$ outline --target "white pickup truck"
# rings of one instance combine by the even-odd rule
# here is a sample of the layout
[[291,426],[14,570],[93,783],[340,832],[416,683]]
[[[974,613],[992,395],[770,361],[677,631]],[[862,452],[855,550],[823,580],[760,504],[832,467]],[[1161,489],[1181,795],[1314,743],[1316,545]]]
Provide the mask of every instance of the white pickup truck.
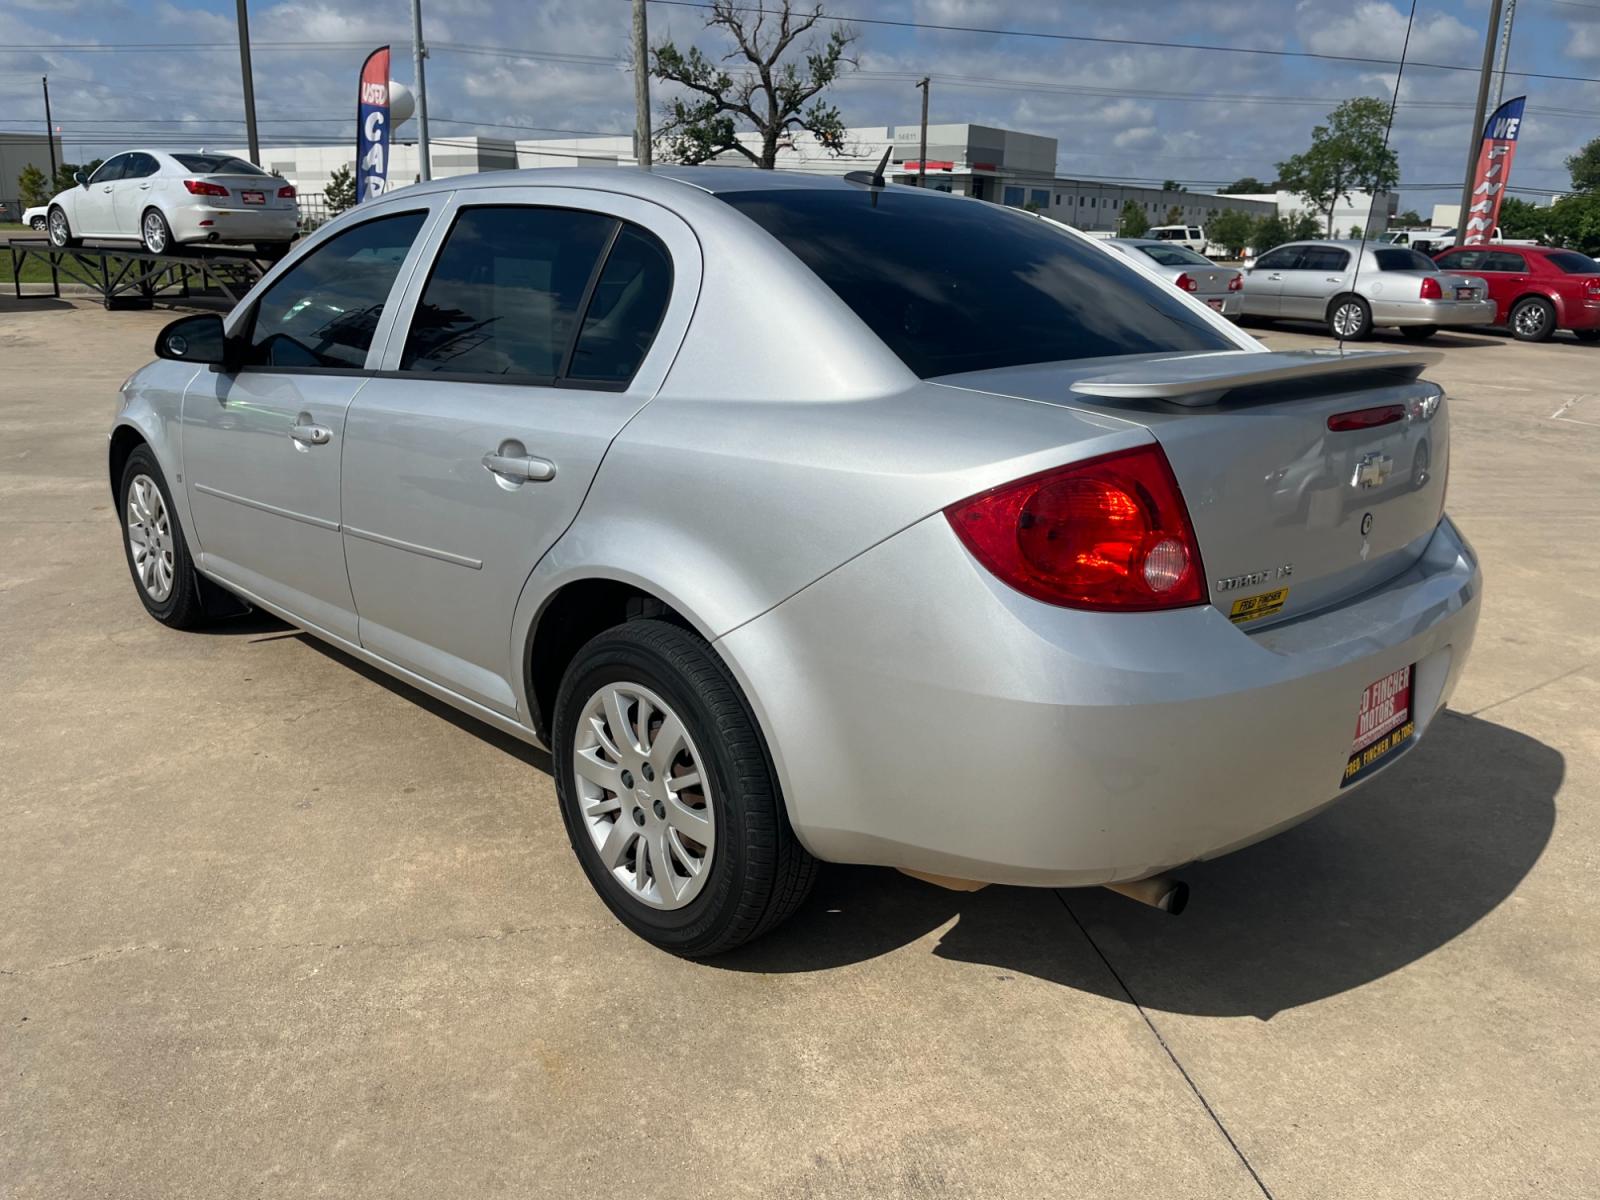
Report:
[[[1457,243],[1457,232],[1455,228],[1444,229],[1431,228],[1391,231],[1381,235],[1378,240],[1391,245],[1408,246],[1430,255],[1453,246]],[[1503,237],[1501,229],[1496,226],[1490,239],[1493,244],[1534,245],[1540,244],[1534,239],[1507,239]]]

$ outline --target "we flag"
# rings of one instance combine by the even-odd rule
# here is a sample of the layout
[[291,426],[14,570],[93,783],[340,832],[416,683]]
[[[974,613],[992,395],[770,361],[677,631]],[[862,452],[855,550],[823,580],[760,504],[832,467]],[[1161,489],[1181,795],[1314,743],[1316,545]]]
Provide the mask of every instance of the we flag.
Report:
[[1470,205],[1460,240],[1461,244],[1483,244],[1490,241],[1497,226],[1501,205],[1509,179],[1523,116],[1525,97],[1518,97],[1504,103],[1490,118],[1485,127],[1475,171]]

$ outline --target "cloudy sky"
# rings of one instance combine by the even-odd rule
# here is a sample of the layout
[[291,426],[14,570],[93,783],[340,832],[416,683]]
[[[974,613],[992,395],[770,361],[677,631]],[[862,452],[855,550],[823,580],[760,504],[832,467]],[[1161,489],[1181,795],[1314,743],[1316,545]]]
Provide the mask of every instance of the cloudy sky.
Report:
[[[1142,180],[1180,179],[1196,189],[1249,174],[1271,180],[1276,162],[1307,145],[1312,126],[1342,98],[1393,94],[1395,66],[1340,58],[1399,59],[1410,0],[825,0],[829,13],[857,20],[859,71],[833,92],[849,124],[911,124],[917,119],[916,76],[931,74],[933,122],[973,121],[1055,136],[1063,174]],[[134,145],[240,145],[244,142],[233,0],[4,0],[0,5],[0,133],[41,128],[40,74],[50,75],[53,113],[73,159]],[[424,0],[433,135],[556,136],[556,131],[628,132],[632,124],[632,87],[625,66],[630,0]],[[392,42],[397,80],[411,79],[409,0],[251,0],[255,79],[263,145],[352,140],[355,76],[367,48]],[[1393,137],[1401,161],[1404,205],[1423,211],[1459,188],[1488,0],[1418,0]],[[1600,131],[1600,82],[1512,76],[1505,94],[1530,96],[1515,184],[1548,192],[1569,185],[1562,159]],[[1511,61],[1514,71],[1600,80],[1600,0],[1519,0]],[[651,36],[713,46],[696,5],[651,3]],[[1170,48],[1022,33],[1162,42],[1227,49]]]

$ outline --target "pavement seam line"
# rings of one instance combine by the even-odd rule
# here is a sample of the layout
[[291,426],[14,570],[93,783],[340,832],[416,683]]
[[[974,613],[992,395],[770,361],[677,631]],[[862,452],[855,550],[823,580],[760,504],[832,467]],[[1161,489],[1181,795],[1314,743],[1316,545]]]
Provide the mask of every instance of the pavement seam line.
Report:
[[1054,889],[1054,894],[1074,924],[1132,1005],[1216,1128],[1267,1200],[1275,1200],[1274,1196],[1230,1132],[1124,979],[1075,913],[1060,889]]
[[1465,716],[1476,717],[1486,712],[1530,695],[1542,689],[1571,677],[1587,669],[1592,663],[1585,661],[1553,677],[1532,685],[1505,698],[1495,701],[1464,714]]

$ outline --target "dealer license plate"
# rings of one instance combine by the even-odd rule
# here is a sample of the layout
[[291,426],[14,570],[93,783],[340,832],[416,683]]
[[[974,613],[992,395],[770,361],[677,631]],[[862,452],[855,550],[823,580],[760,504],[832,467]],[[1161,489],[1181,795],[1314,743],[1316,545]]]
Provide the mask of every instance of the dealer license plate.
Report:
[[1475,288],[1470,286],[1458,286],[1455,290],[1455,296],[1458,301],[1473,300],[1476,296],[1477,292]]
[[263,205],[265,202],[265,193],[260,191],[242,191],[241,196],[242,202],[247,205]]
[[1224,301],[1219,299],[1209,299],[1205,301],[1209,307],[1216,311],[1221,312],[1224,308]]
[[1414,667],[1408,666],[1389,674],[1369,685],[1361,698],[1355,734],[1343,777],[1343,784],[1348,784],[1365,775],[1408,744],[1415,734],[1411,702]]

